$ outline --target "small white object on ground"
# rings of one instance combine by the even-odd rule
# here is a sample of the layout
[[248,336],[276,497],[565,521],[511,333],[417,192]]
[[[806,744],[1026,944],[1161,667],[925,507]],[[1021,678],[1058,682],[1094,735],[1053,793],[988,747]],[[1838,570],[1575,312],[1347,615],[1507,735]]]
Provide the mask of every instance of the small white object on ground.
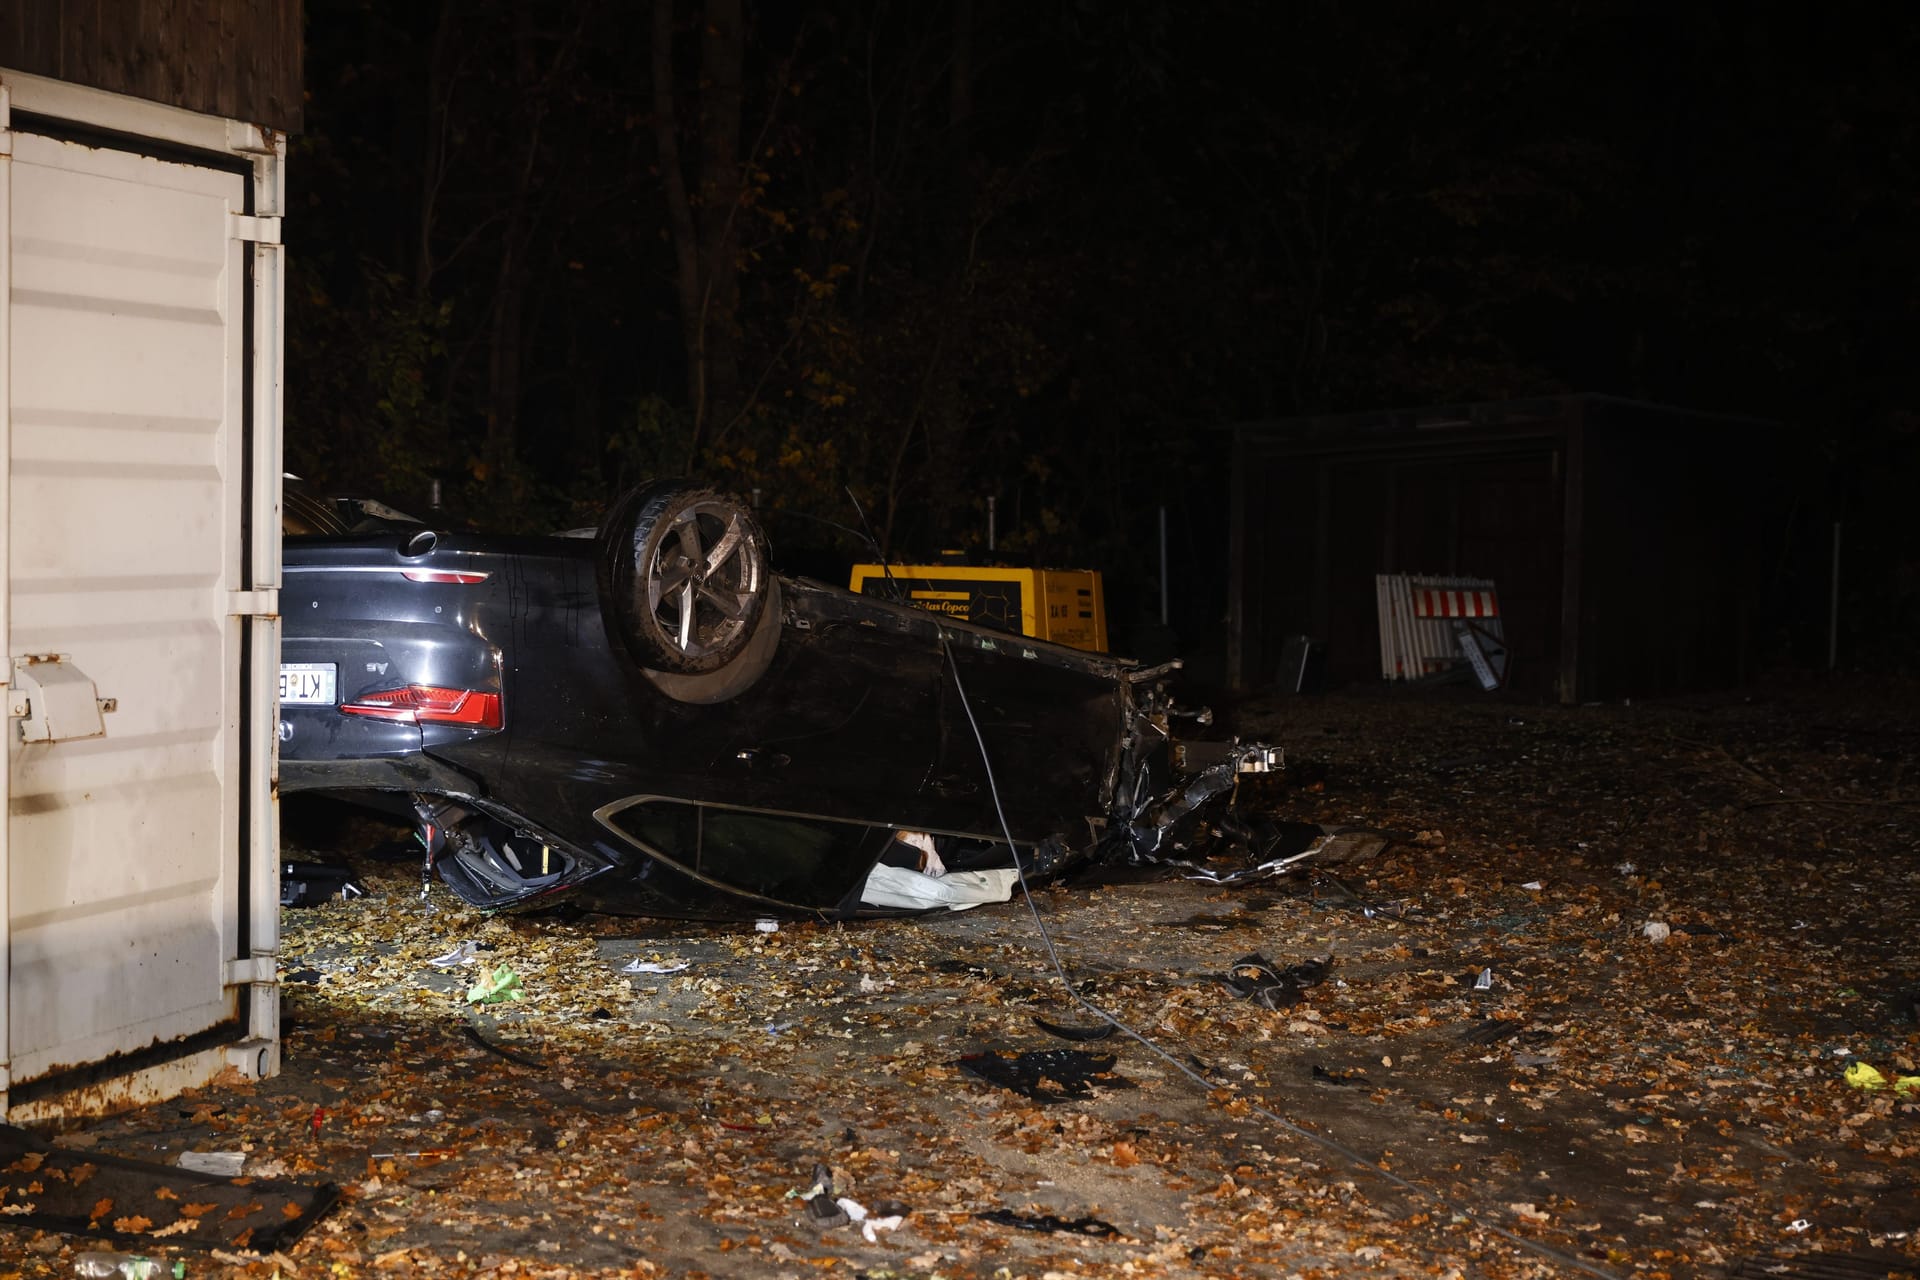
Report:
[[1643,928],[1643,934],[1649,940],[1656,943],[1667,941],[1671,933],[1670,925],[1660,921],[1648,921]]
[[690,968],[690,961],[682,959],[676,962],[643,961],[636,958],[618,972],[632,974],[671,974]]
[[477,963],[478,959],[477,943],[471,939],[460,944],[450,951],[440,956],[432,958],[427,963],[438,968],[448,968]]
[[176,1166],[190,1171],[224,1177],[238,1177],[243,1173],[246,1153],[239,1151],[194,1152],[182,1152],[176,1159]]
[[779,921],[770,918],[756,919],[755,926],[756,931],[763,933],[774,933],[779,931]]

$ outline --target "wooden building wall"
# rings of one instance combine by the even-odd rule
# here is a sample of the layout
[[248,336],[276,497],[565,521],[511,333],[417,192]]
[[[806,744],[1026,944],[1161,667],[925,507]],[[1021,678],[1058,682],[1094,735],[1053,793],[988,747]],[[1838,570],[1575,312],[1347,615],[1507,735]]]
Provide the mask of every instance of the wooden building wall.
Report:
[[1736,684],[1747,673],[1754,627],[1763,612],[1782,619],[1805,603],[1769,598],[1767,571],[1779,558],[1777,474],[1784,449],[1773,425],[1596,396],[1567,397],[1246,425],[1237,428],[1228,648],[1230,679],[1241,688],[1267,687],[1288,636],[1308,635],[1325,646],[1325,673],[1336,686],[1380,680],[1374,574],[1382,572],[1469,574],[1495,579],[1512,654],[1511,689],[1522,695],[1569,702],[1684,692]]
[[0,0],[0,66],[289,132],[302,127],[303,0]]

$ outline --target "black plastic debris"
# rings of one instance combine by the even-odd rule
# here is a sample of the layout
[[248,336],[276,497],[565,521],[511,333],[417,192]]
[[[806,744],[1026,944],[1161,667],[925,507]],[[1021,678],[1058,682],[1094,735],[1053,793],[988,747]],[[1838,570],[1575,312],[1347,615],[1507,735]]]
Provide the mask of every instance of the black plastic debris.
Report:
[[1302,962],[1280,970],[1258,953],[1251,953],[1236,961],[1219,979],[1238,995],[1270,1010],[1284,1009],[1298,1002],[1306,990],[1322,982],[1331,965],[1331,956]]
[[803,1195],[809,1223],[822,1231],[847,1225],[852,1219],[838,1200],[851,1194],[852,1180],[844,1171],[816,1161],[812,1170],[812,1184]]
[[1098,1238],[1116,1238],[1122,1235],[1118,1228],[1109,1223],[1091,1216],[1070,1220],[1047,1214],[1019,1213],[1005,1208],[975,1215],[980,1220],[1025,1231],[1068,1234]]
[[1018,1093],[1043,1104],[1095,1097],[1093,1085],[1109,1088],[1133,1088],[1133,1082],[1113,1072],[1116,1057],[1095,1055],[1079,1050],[1053,1049],[1029,1051],[1013,1056],[995,1050],[962,1057],[952,1064],[980,1079]]
[[1075,1027],[1051,1022],[1036,1015],[1032,1019],[1037,1027],[1048,1034],[1064,1040],[1079,1042],[1088,1042],[1104,1040],[1114,1034],[1115,1026],[1109,1023],[1088,1027]]
[[348,901],[367,896],[367,890],[346,867],[310,862],[295,861],[283,863],[280,902],[283,907],[313,907],[332,900]]
[[850,1217],[832,1196],[823,1192],[805,1200],[809,1223],[822,1230],[829,1230],[849,1224]]

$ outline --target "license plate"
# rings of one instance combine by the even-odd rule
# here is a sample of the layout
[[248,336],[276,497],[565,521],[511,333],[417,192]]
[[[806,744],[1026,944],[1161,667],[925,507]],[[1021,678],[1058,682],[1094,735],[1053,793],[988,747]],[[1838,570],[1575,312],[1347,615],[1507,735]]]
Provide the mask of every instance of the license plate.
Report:
[[279,671],[279,700],[284,705],[330,705],[337,702],[337,671],[335,663],[281,663]]

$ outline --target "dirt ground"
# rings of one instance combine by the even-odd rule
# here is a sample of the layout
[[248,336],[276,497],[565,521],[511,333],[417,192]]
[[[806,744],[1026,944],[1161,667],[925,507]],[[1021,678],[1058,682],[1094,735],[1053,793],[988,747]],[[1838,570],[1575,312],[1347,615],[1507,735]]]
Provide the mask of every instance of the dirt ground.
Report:
[[[60,1141],[160,1161],[187,1150],[245,1150],[249,1172],[338,1182],[342,1204],[281,1258],[153,1250],[191,1276],[644,1276],[1048,1278],[1070,1276],[1888,1276],[1920,1272],[1920,1096],[1890,1086],[1920,1071],[1920,788],[1909,774],[1920,740],[1920,689],[1812,686],[1645,705],[1552,708],[1454,694],[1287,699],[1237,707],[1236,728],[1286,747],[1290,769],[1243,799],[1281,818],[1402,833],[1368,858],[1366,840],[1290,878],[1225,889],[1156,871],[1110,870],[1039,891],[1035,904],[1078,990],[1164,1052],[1123,1037],[1073,1044],[1034,1023],[1093,1024],[1067,1000],[1027,905],[849,925],[706,926],[617,919],[483,918],[399,863],[357,861],[373,898],[284,913],[284,1073],[79,1126]],[[957,1065],[993,1051],[1080,1051],[1115,1060],[1074,1097],[1056,1060],[1034,1100]],[[1251,952],[1280,968],[1331,956],[1324,980],[1275,1010],[1243,998],[1221,978]],[[839,1171],[847,1197],[874,1210],[905,1206],[897,1230],[815,1225],[802,1198],[819,1163]],[[0,1277],[72,1275],[73,1239],[0,1227]],[[478,973],[504,964],[524,998],[477,1008],[465,998]],[[1029,1230],[982,1217],[999,1209],[1081,1223],[1079,1231]],[[1877,1068],[1889,1088],[1850,1085],[1853,1063]],[[286,855],[355,858],[357,847],[294,848]],[[633,960],[687,966],[670,974],[622,973]],[[477,965],[430,964],[470,940]]]

